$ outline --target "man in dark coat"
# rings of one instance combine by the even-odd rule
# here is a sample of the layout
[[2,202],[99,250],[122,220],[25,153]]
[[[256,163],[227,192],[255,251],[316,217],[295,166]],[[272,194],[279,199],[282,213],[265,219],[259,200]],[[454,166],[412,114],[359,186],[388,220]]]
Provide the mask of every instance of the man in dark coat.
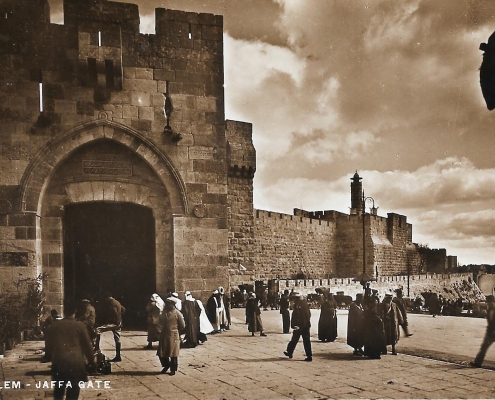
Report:
[[261,317],[261,311],[258,303],[259,303],[255,293],[251,293],[246,305],[246,314],[248,325],[248,329],[252,334],[252,336],[255,336],[255,332],[260,332],[261,337],[267,336],[263,330],[263,325]]
[[182,304],[182,313],[184,317],[185,325],[185,331],[184,346],[193,348],[197,346],[199,342],[200,320],[200,315],[201,311],[200,307],[189,291],[185,291],[185,300]]
[[363,323],[363,313],[364,311],[362,303],[364,297],[362,293],[357,293],[355,302],[351,303],[349,310],[348,319],[347,340],[347,344],[353,348],[354,350],[353,354],[357,356],[362,356],[363,352],[362,348],[364,344]]
[[75,320],[75,314],[76,308],[72,305],[65,305],[64,310],[65,318],[51,325],[48,331],[46,346],[50,351],[52,355],[52,379],[63,384],[56,384],[54,391],[54,399],[63,399],[66,391],[67,399],[77,399],[80,391],[79,382],[87,381],[87,377],[85,357],[91,369],[95,369],[95,362],[94,358],[93,347],[85,324]]
[[288,334],[290,330],[290,308],[289,291],[287,288],[282,295],[280,299],[280,314],[282,315],[283,331],[284,334]]
[[486,314],[487,322],[487,327],[485,335],[482,344],[474,362],[471,362],[470,365],[477,368],[481,367],[488,349],[495,340],[495,296],[491,295],[486,296],[487,310],[487,316]]
[[103,292],[103,299],[99,305],[97,315],[97,334],[95,347],[98,351],[101,333],[111,331],[113,334],[116,350],[116,357],[110,361],[114,362],[118,362],[122,361],[121,356],[121,340],[120,340],[122,324],[122,315],[125,311],[125,309],[120,303],[120,302],[113,298],[109,292]]
[[368,304],[363,313],[364,330],[365,334],[364,354],[373,359],[380,359],[384,344],[383,310],[380,309],[379,304],[379,298],[376,296],[371,296],[368,301]]
[[62,319],[63,318],[59,315],[57,310],[56,309],[52,309],[49,316],[46,318],[42,325],[42,330],[45,341],[45,353],[42,362],[47,362],[51,360],[51,356],[50,351],[46,346],[47,337],[49,334],[49,329],[52,325],[53,323]]
[[211,295],[207,301],[206,308],[206,313],[208,318],[214,329],[214,333],[220,333],[221,331],[219,318],[218,313],[219,304],[218,297],[218,290],[214,290]]
[[292,315],[291,327],[293,328],[293,332],[292,337],[287,346],[287,350],[283,353],[290,358],[293,358],[293,353],[300,337],[302,336],[304,348],[306,355],[305,361],[312,361],[312,351],[310,338],[311,316],[309,305],[304,297],[305,296],[299,296],[295,302]]
[[333,342],[337,337],[337,324],[336,303],[333,294],[327,290],[322,290],[322,301],[320,311],[320,316],[318,326],[318,340],[325,342]]

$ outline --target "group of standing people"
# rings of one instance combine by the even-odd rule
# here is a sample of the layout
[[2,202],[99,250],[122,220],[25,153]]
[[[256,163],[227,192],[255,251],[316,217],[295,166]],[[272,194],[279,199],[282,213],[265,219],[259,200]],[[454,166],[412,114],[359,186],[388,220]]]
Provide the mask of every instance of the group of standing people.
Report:
[[206,309],[200,299],[195,299],[190,291],[186,291],[184,301],[180,299],[178,293],[173,292],[164,300],[156,293],[152,295],[146,307],[148,327],[147,345],[144,349],[152,349],[153,342],[158,341],[157,355],[162,366],[162,373],[166,373],[170,370],[169,375],[174,375],[178,369],[178,360],[180,348],[193,348],[207,341],[207,334],[214,333],[219,333],[229,329],[230,323],[230,301],[223,288],[215,289],[207,302]]
[[348,320],[347,340],[347,344],[353,348],[355,356],[367,356],[373,359],[380,359],[382,355],[386,355],[388,351],[388,346],[391,346],[391,354],[396,356],[396,345],[400,337],[400,327],[402,327],[406,336],[411,336],[408,327],[406,308],[401,289],[397,289],[395,300],[392,294],[386,294],[382,303],[378,296],[367,293],[356,295],[356,301],[350,305]]

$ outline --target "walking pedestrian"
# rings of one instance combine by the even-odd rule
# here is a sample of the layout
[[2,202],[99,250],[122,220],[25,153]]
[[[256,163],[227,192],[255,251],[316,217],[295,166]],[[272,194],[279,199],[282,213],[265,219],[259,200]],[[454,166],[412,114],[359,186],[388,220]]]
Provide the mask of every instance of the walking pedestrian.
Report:
[[161,315],[163,311],[165,303],[161,297],[157,293],[151,294],[151,296],[146,306],[147,318],[147,326],[148,330],[147,335],[147,341],[148,343],[145,349],[152,349],[152,343],[159,340],[161,329]]
[[122,314],[125,313],[125,308],[115,299],[111,295],[107,290],[103,294],[103,300],[101,301],[97,311],[97,319],[98,323],[95,350],[100,350],[99,346],[101,334],[105,332],[111,331],[115,342],[116,354],[114,358],[109,361],[118,362],[122,361],[121,354],[121,340],[122,318]]
[[363,320],[364,316],[363,315],[364,309],[362,304],[364,295],[361,292],[356,295],[356,300],[350,305],[348,317],[347,344],[353,348],[354,350],[353,354],[356,356],[360,356],[364,355],[363,350],[364,343]]
[[396,296],[393,300],[393,301],[397,306],[402,314],[403,322],[401,325],[402,328],[406,337],[409,337],[413,335],[409,331],[407,316],[407,308],[406,301],[403,297],[403,293],[401,288],[395,290],[396,294]]
[[180,333],[185,327],[184,319],[181,313],[176,308],[176,302],[174,297],[170,297],[165,300],[165,306],[162,315],[162,330],[160,334],[160,338],[158,348],[157,355],[163,368],[162,369],[161,373],[164,374],[170,369],[169,375],[174,375],[178,369],[178,360],[180,349]]
[[303,344],[306,356],[305,361],[312,362],[312,350],[310,338],[311,316],[309,305],[305,297],[301,295],[296,299],[294,306],[292,316],[291,326],[293,329],[292,337],[287,346],[287,350],[283,352],[287,357],[292,358],[296,346],[301,336],[303,340]]
[[261,311],[258,303],[259,303],[255,293],[251,293],[246,305],[246,313],[248,324],[248,329],[250,333],[251,331],[252,336],[255,336],[255,332],[260,332],[260,337],[268,336],[263,332],[263,326],[261,316]]
[[487,322],[487,326],[484,338],[479,351],[474,361],[469,364],[474,367],[479,368],[482,366],[486,353],[488,349],[495,340],[495,296],[491,295],[486,296],[487,310],[487,316],[486,314]]
[[78,399],[80,390],[79,382],[84,382],[88,379],[85,359],[85,357],[91,370],[96,370],[93,348],[86,325],[82,322],[75,320],[76,307],[67,303],[64,307],[64,318],[49,327],[48,332],[46,345],[52,356],[52,364],[51,368],[52,380],[57,382],[54,391],[54,399],[58,400],[62,400],[65,394],[67,399]]
[[286,334],[290,333],[290,309],[289,290],[285,289],[280,299],[280,313],[282,316],[283,333]]

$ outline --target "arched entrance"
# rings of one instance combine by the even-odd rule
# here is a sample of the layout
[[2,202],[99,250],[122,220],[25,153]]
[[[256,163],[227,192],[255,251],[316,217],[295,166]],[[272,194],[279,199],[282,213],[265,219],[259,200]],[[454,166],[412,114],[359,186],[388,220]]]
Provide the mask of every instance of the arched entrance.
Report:
[[[35,262],[39,273],[45,273],[49,276],[45,286],[46,307],[61,309],[65,296],[69,296],[69,290],[65,290],[65,280],[64,263],[67,243],[64,243],[64,220],[67,208],[70,214],[72,206],[83,203],[133,204],[150,210],[153,218],[154,236],[153,242],[154,274],[140,291],[151,289],[163,295],[175,286],[173,217],[187,214],[187,204],[184,183],[170,159],[145,137],[131,128],[106,120],[97,120],[77,127],[49,142],[38,152],[27,169],[21,183],[20,206],[25,213],[36,214],[36,225]],[[123,218],[132,219],[132,210],[118,214]],[[147,297],[152,293],[142,293],[142,297]],[[141,303],[135,307],[145,307]]]
[[64,275],[64,301],[76,301],[82,298],[90,298],[95,303],[106,290],[126,307],[126,312],[123,317],[125,327],[144,327],[146,322],[144,308],[150,293],[156,292],[155,229],[155,221],[150,208],[130,203],[95,202],[77,203],[66,205],[63,219]]

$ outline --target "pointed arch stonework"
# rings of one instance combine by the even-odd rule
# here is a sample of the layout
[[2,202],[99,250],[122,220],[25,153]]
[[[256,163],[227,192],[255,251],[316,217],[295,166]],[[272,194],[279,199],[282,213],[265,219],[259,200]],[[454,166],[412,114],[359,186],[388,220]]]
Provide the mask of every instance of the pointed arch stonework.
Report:
[[21,181],[19,200],[19,207],[22,211],[35,213],[39,215],[43,196],[55,168],[75,150],[81,146],[100,139],[107,139],[116,141],[131,149],[145,160],[156,173],[169,193],[173,215],[187,215],[188,208],[185,185],[177,169],[169,157],[165,154],[153,143],[138,131],[122,124],[104,119],[99,119],[78,126],[46,143],[33,158],[26,170]]
[[[33,158],[25,173],[21,182],[19,197],[19,207],[24,213],[36,216],[35,264],[39,273],[45,273],[49,276],[47,288],[47,306],[58,308],[62,306],[64,297],[63,270],[63,210],[66,204],[92,201],[123,202],[138,204],[152,209],[155,222],[155,232],[156,280],[157,290],[164,292],[173,284],[175,278],[174,265],[173,222],[174,217],[187,215],[188,208],[184,183],[178,171],[169,158],[154,144],[139,132],[122,124],[100,119],[78,126],[46,143]],[[129,181],[115,182],[100,179],[59,183],[54,186],[54,178],[58,176],[58,170],[64,166],[78,150],[93,143],[97,146],[104,141],[113,141],[127,148],[135,156],[145,161],[156,177],[156,184],[152,185]]]

